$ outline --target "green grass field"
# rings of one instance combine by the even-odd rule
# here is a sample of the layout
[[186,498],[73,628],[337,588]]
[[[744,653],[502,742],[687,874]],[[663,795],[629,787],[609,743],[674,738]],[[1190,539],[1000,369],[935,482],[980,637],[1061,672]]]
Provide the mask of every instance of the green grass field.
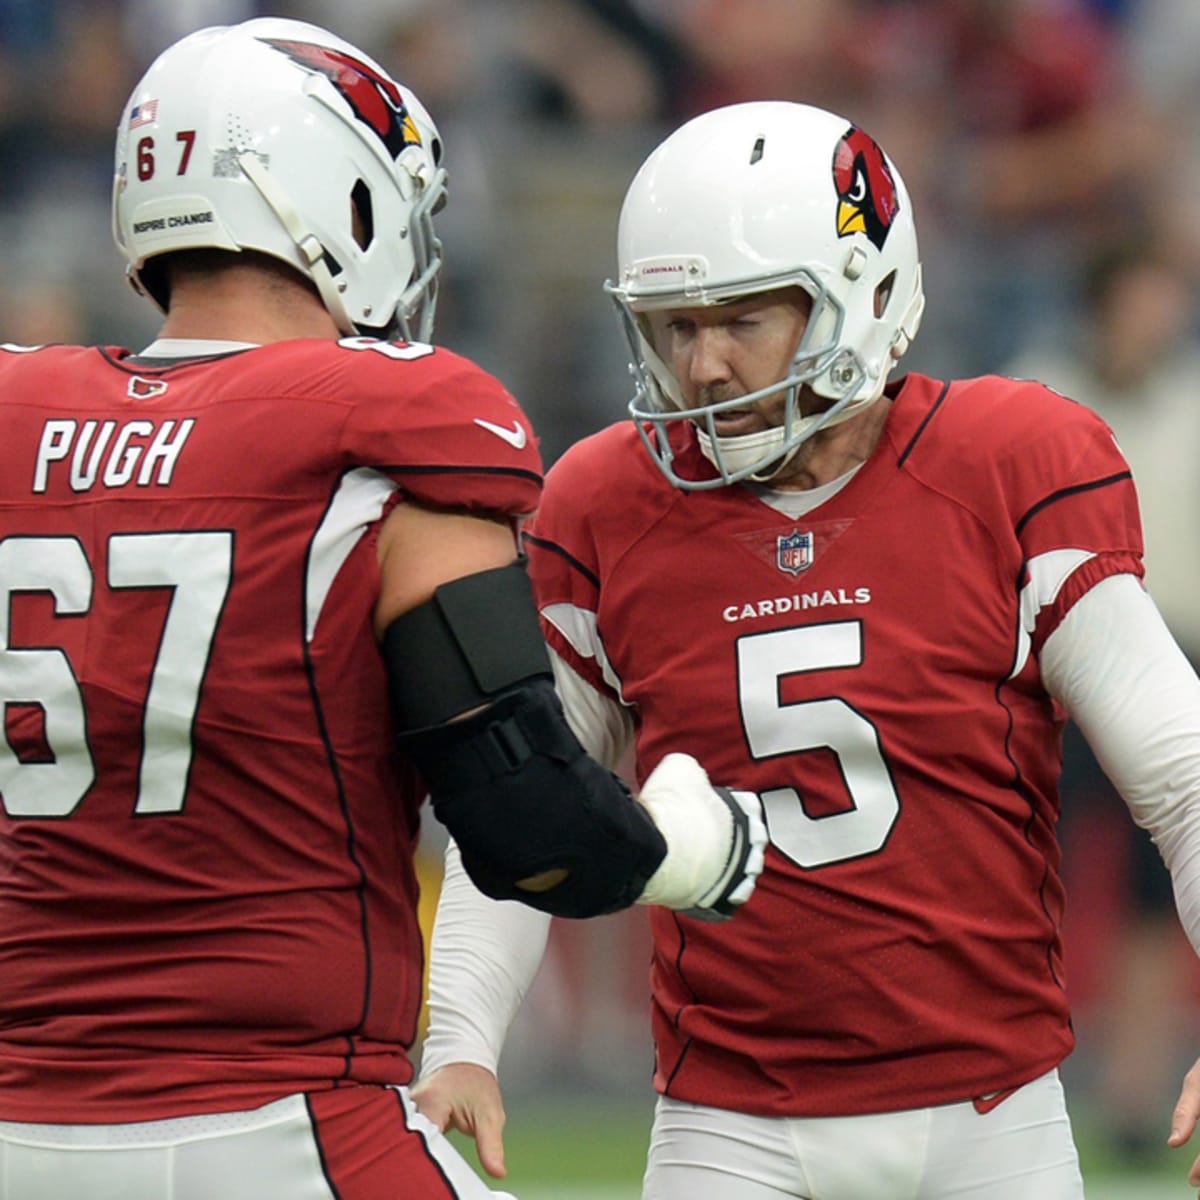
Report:
[[[565,1199],[598,1193],[613,1200],[635,1200],[639,1194],[641,1174],[647,1146],[653,1103],[619,1105],[607,1097],[601,1102],[556,1097],[549,1105],[536,1102],[509,1103],[505,1145],[508,1176],[501,1186],[520,1198],[558,1194]],[[472,1164],[478,1167],[470,1140],[452,1134],[452,1139]]]
[[[510,1104],[505,1144],[509,1177],[495,1186],[511,1192],[520,1200],[638,1200],[653,1101],[619,1104],[609,1097],[590,1102],[584,1098],[553,1096],[549,1101],[526,1100]],[[1161,1158],[1135,1169],[1118,1161],[1082,1120],[1075,1120],[1088,1200],[1194,1200],[1196,1193],[1185,1182],[1191,1159],[1187,1152],[1170,1152],[1164,1147]],[[456,1145],[478,1169],[470,1139],[453,1136]]]

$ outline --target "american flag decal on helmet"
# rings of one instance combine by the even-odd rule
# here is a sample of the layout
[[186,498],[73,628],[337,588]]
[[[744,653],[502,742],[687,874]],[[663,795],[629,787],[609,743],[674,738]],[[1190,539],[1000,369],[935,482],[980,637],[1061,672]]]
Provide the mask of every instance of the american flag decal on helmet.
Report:
[[802,533],[795,530],[790,534],[778,536],[777,541],[777,553],[776,562],[780,570],[796,575],[811,566],[813,561],[813,535],[810,531]]
[[128,127],[130,131],[152,123],[157,120],[158,100],[150,99],[133,106],[130,111]]

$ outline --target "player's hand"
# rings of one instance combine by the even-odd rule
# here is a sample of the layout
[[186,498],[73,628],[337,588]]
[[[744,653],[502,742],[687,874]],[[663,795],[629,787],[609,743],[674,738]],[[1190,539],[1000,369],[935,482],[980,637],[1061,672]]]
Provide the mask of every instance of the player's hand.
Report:
[[[1172,1147],[1179,1147],[1185,1145],[1193,1133],[1200,1118],[1200,1059],[1187,1072],[1172,1118],[1171,1129],[1167,1144]],[[1192,1187],[1200,1188],[1200,1156],[1194,1160],[1187,1180]]]
[[668,844],[667,856],[645,887],[638,903],[663,905],[701,919],[725,920],[750,898],[763,867],[767,832],[760,798],[754,792],[730,790],[713,786],[702,766],[689,755],[675,753],[666,755],[647,779],[637,800],[647,809]]
[[418,1110],[443,1132],[453,1129],[474,1138],[480,1165],[493,1178],[503,1178],[506,1173],[502,1133],[507,1118],[497,1077],[487,1068],[471,1063],[451,1063],[435,1071],[412,1086],[409,1094]]

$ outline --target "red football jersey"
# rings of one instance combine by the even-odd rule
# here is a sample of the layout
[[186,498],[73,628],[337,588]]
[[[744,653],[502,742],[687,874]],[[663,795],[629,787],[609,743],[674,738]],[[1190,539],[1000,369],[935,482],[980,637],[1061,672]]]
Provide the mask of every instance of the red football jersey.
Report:
[[213,358],[150,368],[118,350],[60,347],[0,352],[0,678],[4,717],[0,758],[0,1118],[36,1122],[119,1122],[255,1106],[289,1093],[349,1081],[406,1082],[421,993],[422,959],[412,858],[424,788],[393,749],[385,671],[371,625],[378,584],[376,529],[396,498],[514,515],[530,512],[540,495],[541,459],[524,415],[498,381],[444,349],[355,339],[291,341]]
[[[631,421],[612,427],[577,445],[552,469],[527,541],[546,634],[555,649],[593,685],[633,707],[640,779],[670,750],[694,754],[716,783],[762,796],[772,841],[754,897],[728,924],[710,924],[654,908],[653,1017],[659,1090],[681,1099],[759,1114],[812,1116],[890,1111],[976,1098],[1029,1080],[1059,1063],[1072,1046],[1059,938],[1064,906],[1055,828],[1062,714],[1041,684],[1036,652],[1070,606],[1099,579],[1116,572],[1141,573],[1141,526],[1131,476],[1106,427],[1087,410],[1036,385],[991,377],[948,385],[912,374],[888,390],[894,400],[879,447],[842,490],[806,515],[790,520],[743,486],[689,493],[671,488],[645,452]],[[712,474],[690,435],[676,447],[681,475]]]

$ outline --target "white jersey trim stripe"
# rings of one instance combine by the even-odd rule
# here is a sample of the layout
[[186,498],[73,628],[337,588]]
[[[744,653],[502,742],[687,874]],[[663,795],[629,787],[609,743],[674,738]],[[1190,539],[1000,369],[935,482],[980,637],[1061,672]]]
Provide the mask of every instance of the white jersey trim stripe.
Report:
[[620,696],[622,691],[620,678],[611,665],[599,634],[596,613],[572,604],[563,602],[544,606],[541,610],[542,617],[557,630],[581,657],[594,659],[600,668],[604,681]]
[[306,616],[305,639],[310,643],[336,576],[369,525],[381,517],[389,497],[399,486],[375,469],[357,468],[343,476],[334,498],[311,542],[305,589]]
[[1033,632],[1040,612],[1054,602],[1066,581],[1082,564],[1095,557],[1095,552],[1073,548],[1067,548],[1048,552],[1031,559],[1028,564],[1029,582],[1021,591],[1019,603],[1020,615],[1020,626],[1017,633],[1017,649],[1014,665],[1009,678],[1015,677],[1025,666],[1031,650]]

